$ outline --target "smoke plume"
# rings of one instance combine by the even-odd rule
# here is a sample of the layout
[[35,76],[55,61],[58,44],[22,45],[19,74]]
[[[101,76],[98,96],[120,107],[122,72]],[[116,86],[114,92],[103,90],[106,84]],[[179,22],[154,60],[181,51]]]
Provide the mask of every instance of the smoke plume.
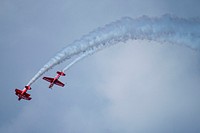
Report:
[[[192,18],[186,19],[168,15],[164,15],[160,17],[156,17],[152,18],[147,16],[143,16],[139,18],[134,19],[127,17],[125,17],[115,22],[113,22],[95,30],[68,45],[62,50],[56,54],[56,56],[51,59],[48,63],[43,66],[33,78],[29,81],[28,85],[32,84],[42,75],[51,68],[58,64],[75,55],[80,55],[80,59],[78,58],[73,62],[76,62],[85,56],[86,53],[87,56],[87,51],[90,51],[98,49],[103,49],[109,46],[116,44],[120,42],[125,42],[130,39],[135,40],[147,40],[154,41],[162,43],[168,42],[169,43],[185,46],[195,50],[200,50],[200,18]],[[65,69],[68,69],[70,66],[69,66]]]

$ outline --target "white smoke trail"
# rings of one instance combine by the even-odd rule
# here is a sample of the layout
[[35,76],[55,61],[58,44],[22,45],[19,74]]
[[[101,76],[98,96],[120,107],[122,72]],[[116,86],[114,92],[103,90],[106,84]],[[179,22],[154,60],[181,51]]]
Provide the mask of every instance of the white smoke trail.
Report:
[[84,53],[82,54],[74,60],[63,69],[62,72],[64,72],[70,68],[73,66],[71,65],[73,65],[84,58],[95,53],[103,48],[103,46],[101,45],[97,46],[99,47],[89,48],[91,49],[84,51],[86,52],[82,52]]
[[101,28],[97,28],[97,29],[84,36],[80,39],[75,41],[69,45],[61,51],[39,70],[39,72],[29,81],[28,85],[30,85],[36,81],[39,77],[51,68],[56,65],[60,63],[66,59],[86,51],[92,48],[99,47],[103,48],[115,44],[119,42],[124,42],[130,39],[135,40],[150,40],[160,42],[162,43],[167,42],[175,44],[182,45],[189,47],[193,49],[200,50],[200,18],[195,18],[185,19],[172,16],[168,15],[163,16],[158,18],[152,18],[145,16],[138,18],[134,19],[127,17],[121,19],[115,22],[113,22]]
[[87,52],[83,54],[74,60],[63,69],[62,72],[64,72],[69,69],[72,65],[84,58],[84,57],[88,55]]

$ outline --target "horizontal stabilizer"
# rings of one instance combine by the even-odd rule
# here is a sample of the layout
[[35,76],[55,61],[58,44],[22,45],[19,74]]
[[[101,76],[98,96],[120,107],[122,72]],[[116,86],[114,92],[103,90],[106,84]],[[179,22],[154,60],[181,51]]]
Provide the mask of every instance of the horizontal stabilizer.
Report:
[[60,76],[65,76],[65,73],[63,72],[57,71],[57,74],[62,75]]
[[31,90],[31,87],[30,86],[26,86],[24,87],[28,90]]

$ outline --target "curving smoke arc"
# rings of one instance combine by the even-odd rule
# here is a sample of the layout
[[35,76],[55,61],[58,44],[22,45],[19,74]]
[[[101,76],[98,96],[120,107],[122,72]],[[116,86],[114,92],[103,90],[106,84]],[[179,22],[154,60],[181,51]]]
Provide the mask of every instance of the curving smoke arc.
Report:
[[32,84],[41,76],[47,71],[56,65],[71,57],[75,55],[80,55],[84,53],[93,49],[94,51],[97,49],[103,49],[109,46],[116,44],[120,42],[125,42],[130,39],[135,40],[147,40],[154,41],[162,43],[166,42],[179,45],[183,45],[195,50],[200,50],[200,18],[188,18],[190,19],[180,18],[169,15],[164,15],[160,17],[152,17],[144,16],[134,19],[127,17],[125,17],[119,20],[106,25],[93,31],[68,45],[64,49],[57,53],[55,57],[54,57],[38,71],[38,73],[29,81],[28,85]]
[[70,68],[76,63],[86,57],[93,54],[102,49],[102,47],[94,47],[96,48],[92,48],[86,51],[78,57],[75,59],[62,70],[62,72],[64,72],[68,70]]

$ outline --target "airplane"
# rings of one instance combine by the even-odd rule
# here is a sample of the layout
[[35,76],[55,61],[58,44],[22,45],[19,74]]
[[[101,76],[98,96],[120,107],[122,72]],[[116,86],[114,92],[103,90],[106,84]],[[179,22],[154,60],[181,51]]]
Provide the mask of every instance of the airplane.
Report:
[[57,75],[53,78],[47,77],[43,77],[43,79],[49,82],[50,82],[49,88],[52,88],[54,84],[58,85],[59,86],[64,87],[65,84],[61,82],[58,80],[60,77],[61,76],[65,76],[65,73],[61,71],[57,71]]
[[21,99],[27,100],[31,100],[32,98],[31,99],[30,94],[26,93],[28,91],[26,90],[31,90],[31,87],[29,86],[25,86],[25,88],[23,90],[15,89],[15,93],[18,97],[19,102]]

